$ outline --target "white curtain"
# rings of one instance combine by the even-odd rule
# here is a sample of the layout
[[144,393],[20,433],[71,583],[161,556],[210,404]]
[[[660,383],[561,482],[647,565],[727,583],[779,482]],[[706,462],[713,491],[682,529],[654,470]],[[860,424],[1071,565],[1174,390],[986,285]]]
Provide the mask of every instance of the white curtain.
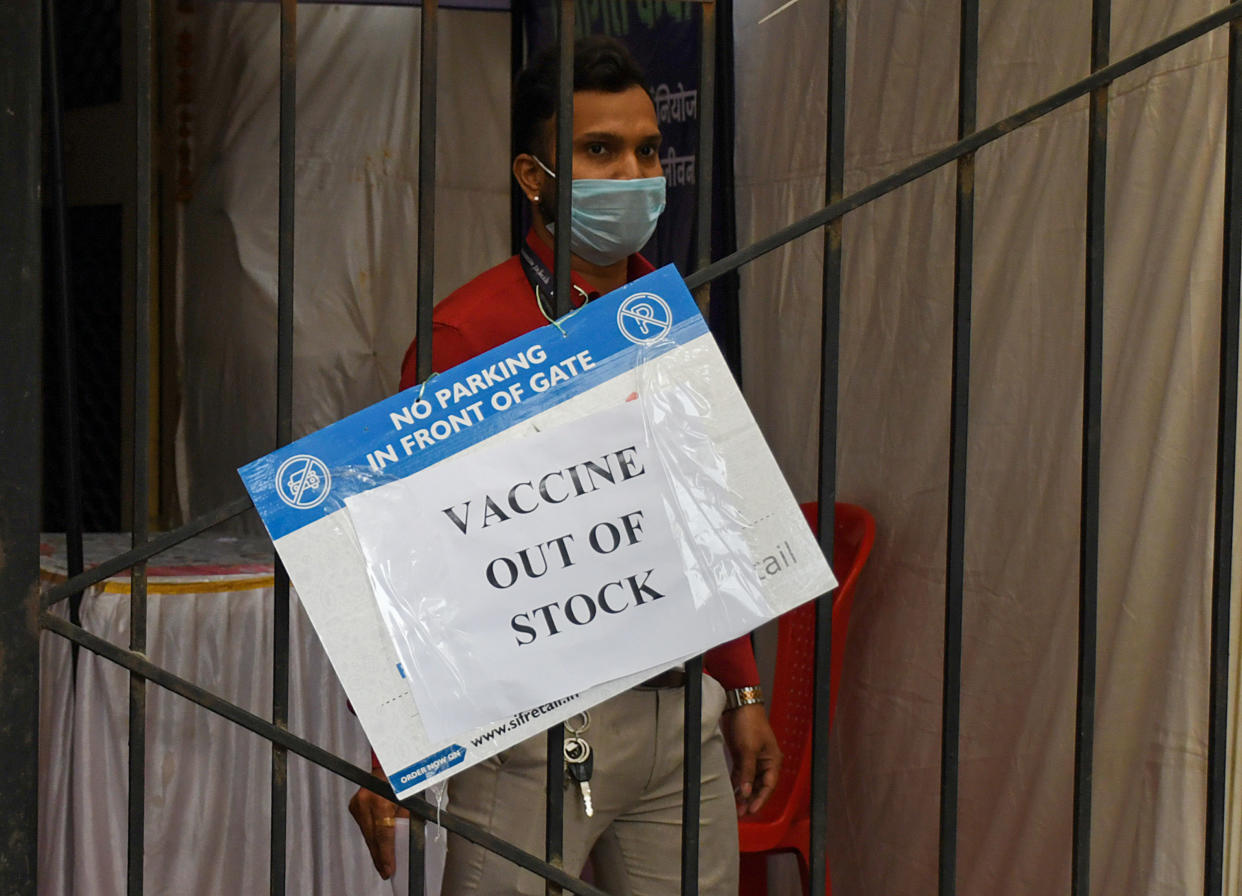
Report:
[[[402,7],[306,4],[298,9],[293,430],[298,438],[396,391],[402,355],[415,334],[417,254],[418,102],[419,9]],[[178,478],[182,509],[188,517],[205,512],[241,490],[235,468],[275,448],[277,187],[279,8],[269,2],[199,4],[182,24],[193,37],[193,189],[182,210],[179,336],[182,402],[178,436]],[[436,298],[508,255],[509,17],[493,13],[446,10],[440,13],[437,145]]]
[[[1099,638],[1092,860],[1092,892],[1167,894],[1201,891],[1206,780],[1208,640],[1223,203],[1225,32],[1218,30],[1114,84],[1110,107]],[[1087,101],[1080,100],[981,150],[977,159],[958,856],[959,893],[1067,893],[1070,867],[1077,617],[1087,123]],[[929,893],[936,876],[953,277],[954,171],[950,166],[847,217],[844,224],[838,496],[871,508],[880,525],[876,551],[860,583],[834,739],[830,851],[835,893]],[[744,245],[824,204],[827,4],[800,2],[762,23],[776,0],[744,0],[737,7],[739,114],[737,166],[740,240]],[[855,190],[953,141],[956,127],[958,3],[946,0],[849,5],[846,191]],[[750,265],[743,275],[745,390],[798,495],[811,498],[816,483],[821,230]],[[984,126],[1089,73],[1090,4],[993,0],[981,9],[978,122]],[[1207,0],[1171,4],[1133,0],[1113,3],[1111,56],[1117,59],[1212,11]]]

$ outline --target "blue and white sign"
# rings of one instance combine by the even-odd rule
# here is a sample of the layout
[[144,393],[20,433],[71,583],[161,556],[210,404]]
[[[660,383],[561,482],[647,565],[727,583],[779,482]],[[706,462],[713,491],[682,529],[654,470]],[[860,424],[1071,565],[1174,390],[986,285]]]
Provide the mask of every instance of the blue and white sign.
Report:
[[543,327],[293,443],[240,469],[240,473],[273,540],[344,508],[346,498],[415,473],[483,441],[626,371],[643,362],[707,334],[706,324],[676,271],[670,265],[582,308],[556,326]]
[[[411,794],[637,684],[646,678],[828,590],[836,583],[682,279],[670,266],[592,302],[552,326],[540,328],[244,466],[239,472],[397,795]],[[649,621],[658,629],[623,661],[599,645],[638,638]],[[791,560],[774,572],[766,560],[779,551]],[[566,660],[591,652],[589,670]]]

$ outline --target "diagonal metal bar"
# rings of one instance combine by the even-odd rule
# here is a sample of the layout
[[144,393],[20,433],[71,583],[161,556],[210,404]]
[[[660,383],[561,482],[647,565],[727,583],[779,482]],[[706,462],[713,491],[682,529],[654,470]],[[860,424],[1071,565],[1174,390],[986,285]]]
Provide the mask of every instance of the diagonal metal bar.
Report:
[[[226,719],[355,784],[392,799],[394,793],[385,781],[326,750],[211,692],[157,665],[144,656],[119,646],[71,623],[63,617],[45,611],[39,615],[39,627],[57,634],[173,693]],[[423,821],[435,821],[447,830],[481,846],[520,866],[552,881],[578,896],[608,896],[604,892],[543,861],[484,829],[418,798],[409,798],[399,803]]]
[[[1090,852],[1096,680],[1102,407],[1107,142],[1109,93],[1107,85],[1093,90],[1090,98],[1087,185],[1083,414],[1079,573],[1078,657],[1071,875],[1071,893],[1075,896],[1087,896],[1090,892]],[[1108,65],[1112,0],[1093,0],[1091,66],[1094,71]]]
[[73,576],[49,589],[41,599],[41,608],[45,609],[130,567],[189,539],[252,508],[253,504],[249,496],[241,496],[206,513],[177,528],[163,533],[103,562],[78,576]]
[[[1242,298],[1242,132],[1242,24],[1234,20],[1229,31],[1227,104],[1226,113],[1226,157],[1219,384],[1213,578],[1212,582],[1208,711],[1209,720],[1204,892],[1208,896],[1222,896],[1228,776],[1229,643],[1238,424],[1238,397],[1240,302]],[[1231,8],[1242,6],[1238,1]]]
[[1222,9],[1210,14],[1150,45],[1075,82],[1040,101],[964,138],[801,219],[776,232],[685,277],[686,286],[692,290],[826,224],[982,147],[1003,137],[1015,130],[1076,100],[1130,72],[1222,26],[1242,18],[1242,4],[1235,2]]

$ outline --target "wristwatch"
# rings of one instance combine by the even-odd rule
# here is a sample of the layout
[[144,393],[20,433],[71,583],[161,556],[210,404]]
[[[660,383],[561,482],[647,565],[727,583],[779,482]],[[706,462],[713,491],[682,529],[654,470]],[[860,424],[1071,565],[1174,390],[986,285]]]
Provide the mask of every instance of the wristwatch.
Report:
[[751,686],[726,690],[726,702],[725,711],[732,710],[745,706],[765,703],[761,687],[757,686]]

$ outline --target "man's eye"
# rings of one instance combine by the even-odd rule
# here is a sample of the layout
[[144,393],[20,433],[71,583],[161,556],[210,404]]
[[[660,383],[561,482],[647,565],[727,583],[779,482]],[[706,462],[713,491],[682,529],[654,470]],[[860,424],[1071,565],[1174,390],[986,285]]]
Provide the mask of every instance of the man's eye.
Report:
[[649,159],[657,156],[657,147],[653,145],[644,145],[639,148],[638,153],[643,159]]
[[586,148],[588,153],[592,155],[604,155],[608,148],[602,143],[590,143]]

